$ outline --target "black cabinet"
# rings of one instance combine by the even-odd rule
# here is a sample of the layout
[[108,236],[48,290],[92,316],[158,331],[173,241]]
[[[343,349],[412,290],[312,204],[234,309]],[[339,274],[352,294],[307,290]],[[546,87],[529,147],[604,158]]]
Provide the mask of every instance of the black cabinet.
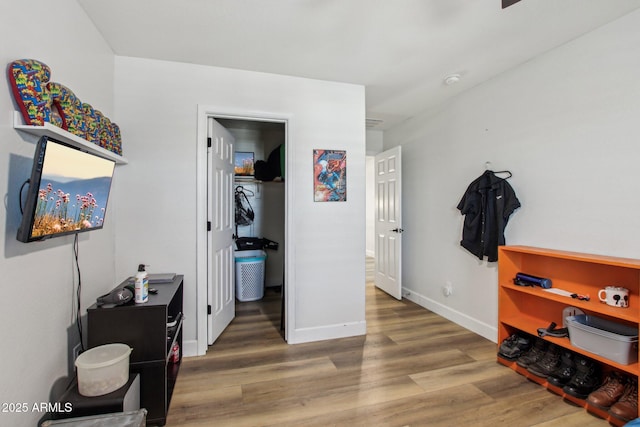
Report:
[[[142,304],[131,304],[107,308],[97,307],[95,304],[88,308],[88,347],[92,348],[100,345],[112,343],[125,343],[133,349],[130,358],[130,372],[140,374],[140,406],[147,409],[147,423],[151,425],[164,425],[172,394],[182,358],[183,285],[183,275],[177,275],[172,283],[152,284],[157,290],[157,294],[149,294],[149,301]],[[181,349],[177,362],[171,356],[172,347],[177,343]]]

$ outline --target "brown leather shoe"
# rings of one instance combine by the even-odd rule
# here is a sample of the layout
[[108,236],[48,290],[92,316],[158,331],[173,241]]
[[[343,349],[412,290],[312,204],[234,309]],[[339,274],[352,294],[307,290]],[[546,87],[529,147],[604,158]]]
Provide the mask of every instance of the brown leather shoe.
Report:
[[609,413],[618,418],[625,421],[629,421],[638,417],[638,391],[637,380],[634,379],[627,382],[624,393],[620,399],[609,409]]
[[589,394],[587,401],[593,405],[604,409],[608,408],[619,400],[622,396],[625,390],[626,380],[616,372],[612,371],[606,378],[603,384],[596,390]]

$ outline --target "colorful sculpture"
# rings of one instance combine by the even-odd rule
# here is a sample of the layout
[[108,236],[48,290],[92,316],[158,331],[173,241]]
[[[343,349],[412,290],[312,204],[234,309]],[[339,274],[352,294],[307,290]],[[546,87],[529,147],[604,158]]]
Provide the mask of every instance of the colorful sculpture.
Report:
[[96,110],[89,104],[81,102],[70,89],[60,83],[50,82],[51,70],[47,65],[39,61],[31,59],[23,59],[10,62],[8,69],[8,75],[14,98],[20,110],[25,124],[35,126],[43,126],[47,122],[117,154],[122,155],[122,146],[120,130],[118,126],[100,112]]

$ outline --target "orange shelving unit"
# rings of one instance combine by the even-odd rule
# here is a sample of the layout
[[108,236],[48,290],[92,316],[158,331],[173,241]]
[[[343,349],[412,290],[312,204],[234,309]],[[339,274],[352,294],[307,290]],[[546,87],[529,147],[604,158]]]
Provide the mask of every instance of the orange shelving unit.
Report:
[[[563,324],[562,313],[564,308],[570,306],[579,308],[586,313],[637,328],[640,323],[640,260],[579,253],[523,246],[503,246],[499,248],[498,271],[498,344],[512,334],[520,331],[536,336],[538,328],[546,327],[554,321],[560,328]],[[498,357],[498,361],[565,398],[616,425],[625,424],[604,411],[566,394],[560,389],[529,373],[514,362]],[[638,362],[624,365],[573,346],[568,338],[543,337],[546,340],[600,362],[605,371],[614,369],[626,374],[638,377],[640,370]],[[539,287],[526,287],[515,285],[512,280],[518,272],[551,279],[552,287],[583,295],[590,295],[590,301],[584,301],[547,292]],[[630,290],[629,308],[618,308],[609,306],[599,301],[598,290],[610,285],[622,286]]]

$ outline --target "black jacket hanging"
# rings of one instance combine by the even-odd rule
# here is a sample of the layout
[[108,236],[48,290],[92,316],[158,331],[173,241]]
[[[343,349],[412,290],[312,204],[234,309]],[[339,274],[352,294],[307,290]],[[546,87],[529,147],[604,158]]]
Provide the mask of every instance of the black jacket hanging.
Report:
[[515,210],[521,206],[512,187],[505,179],[497,177],[493,171],[486,170],[483,175],[479,177],[470,184],[457,207],[465,217],[460,245],[481,259],[486,255],[490,263],[498,260],[498,245],[505,245],[504,231],[510,216]]

